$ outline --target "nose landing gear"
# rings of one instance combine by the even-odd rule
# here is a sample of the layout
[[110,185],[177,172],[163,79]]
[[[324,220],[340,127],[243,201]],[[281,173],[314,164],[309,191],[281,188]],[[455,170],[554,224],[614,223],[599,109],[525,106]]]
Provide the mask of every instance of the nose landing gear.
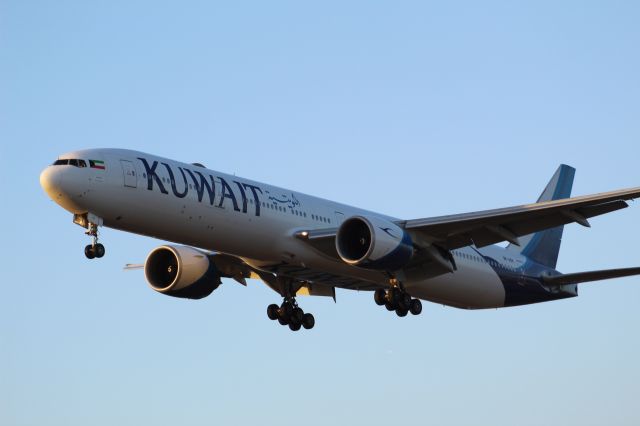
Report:
[[88,227],[86,234],[92,237],[92,244],[86,246],[84,250],[85,255],[88,259],[101,258],[105,255],[105,249],[103,245],[98,242],[98,225],[89,222]]
[[278,321],[282,325],[288,325],[291,331],[297,331],[302,328],[307,329],[312,329],[315,325],[315,319],[313,315],[309,313],[305,313],[298,305],[294,297],[286,297],[281,305],[273,304],[269,305],[267,309],[268,318],[274,321]]
[[88,230],[84,233],[92,238],[92,243],[84,248],[84,254],[88,259],[101,258],[105,255],[105,249],[103,245],[98,242],[98,227],[103,225],[103,219],[89,212],[90,213],[74,214],[73,218],[73,222],[78,225]]
[[376,304],[380,306],[385,306],[388,311],[395,311],[399,317],[405,317],[409,312],[413,315],[419,315],[422,311],[422,304],[420,300],[411,298],[411,296],[402,289],[398,287],[394,287],[388,290],[378,289],[374,292],[374,299]]

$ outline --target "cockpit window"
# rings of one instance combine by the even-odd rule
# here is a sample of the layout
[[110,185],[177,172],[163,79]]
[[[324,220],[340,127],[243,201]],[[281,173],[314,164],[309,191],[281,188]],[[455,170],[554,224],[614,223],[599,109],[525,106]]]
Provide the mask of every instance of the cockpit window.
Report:
[[57,159],[53,164],[54,166],[61,165],[70,165],[81,168],[86,168],[87,164],[85,160],[79,159]]

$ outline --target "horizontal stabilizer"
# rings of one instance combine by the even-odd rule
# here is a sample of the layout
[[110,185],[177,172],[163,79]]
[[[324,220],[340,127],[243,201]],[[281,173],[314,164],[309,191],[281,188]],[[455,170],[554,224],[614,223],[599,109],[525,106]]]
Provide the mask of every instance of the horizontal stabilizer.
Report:
[[144,268],[144,264],[126,264],[124,268],[122,269],[127,270],[133,270],[142,269]]
[[566,274],[554,276],[547,276],[541,277],[546,285],[557,285],[576,284],[603,280],[631,276],[636,275],[640,275],[640,267],[635,267],[633,268],[627,268],[604,270]]

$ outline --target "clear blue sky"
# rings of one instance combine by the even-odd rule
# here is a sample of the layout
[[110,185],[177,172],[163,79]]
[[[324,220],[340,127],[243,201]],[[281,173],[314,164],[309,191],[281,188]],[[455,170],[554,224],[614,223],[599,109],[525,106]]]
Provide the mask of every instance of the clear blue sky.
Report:
[[[279,298],[257,280],[246,288],[227,281],[210,298],[196,302],[169,298],[151,291],[140,272],[122,272],[124,263],[141,261],[159,241],[109,230],[102,232],[108,255],[101,261],[87,261],[81,251],[88,240],[65,212],[49,200],[38,185],[38,172],[63,152],[86,147],[127,147],[191,162],[405,218],[415,218],[532,202],[562,161],[577,167],[575,195],[640,185],[638,166],[640,134],[640,8],[635,1],[429,2],[288,2],[18,1],[0,0],[0,154],[2,289],[0,297],[0,425],[328,425],[432,424],[437,425],[639,425],[637,397],[640,393],[640,278],[630,278],[583,286],[577,299],[503,310],[466,311],[425,303],[423,316],[399,319],[374,305],[371,294],[338,292],[338,303],[323,299],[302,299],[303,307],[317,316],[314,331],[294,334],[266,319],[266,306]],[[558,267],[565,272],[640,265],[638,251],[640,206],[592,220],[593,228],[567,227]]]

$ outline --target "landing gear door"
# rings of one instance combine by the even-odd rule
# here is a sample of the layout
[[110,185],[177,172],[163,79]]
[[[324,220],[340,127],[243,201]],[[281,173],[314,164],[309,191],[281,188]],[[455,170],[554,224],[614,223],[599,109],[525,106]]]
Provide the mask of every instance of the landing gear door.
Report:
[[137,178],[135,169],[133,163],[130,161],[124,160],[120,160],[122,166],[124,177],[124,186],[126,187],[137,188]]

